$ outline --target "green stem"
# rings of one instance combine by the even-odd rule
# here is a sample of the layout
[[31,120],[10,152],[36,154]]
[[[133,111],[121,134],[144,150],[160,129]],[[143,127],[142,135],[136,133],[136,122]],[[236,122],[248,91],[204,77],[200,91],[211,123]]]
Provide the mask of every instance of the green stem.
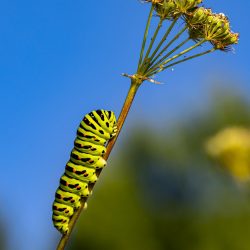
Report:
[[151,63],[151,65],[155,65],[154,64],[159,57],[163,55],[163,54],[176,40],[186,31],[187,27],[186,25],[182,30],[180,30],[172,40],[161,50]]
[[[114,146],[125,121],[138,89],[142,82],[143,81],[135,77],[131,79],[131,85],[119,117],[118,119],[117,126],[118,130],[117,134],[113,139],[108,142],[107,149],[106,153],[103,158],[107,160]],[[69,230],[67,234],[62,236],[60,241],[57,247],[57,250],[64,250],[67,243],[69,239],[73,229],[84,207],[84,205],[87,200],[87,198],[83,198],[81,201],[81,207],[77,210],[75,212],[70,221],[69,226]],[[93,190],[94,185],[93,183],[89,188],[91,192],[92,188]],[[101,174],[101,170],[100,169],[97,173],[97,177]]]
[[151,61],[159,50],[164,42],[165,42],[168,36],[172,30],[178,19],[179,18],[175,18],[174,20],[168,28],[165,34],[155,50],[154,51],[150,57],[149,61],[150,60]]
[[159,68],[157,71],[157,68],[154,68],[147,73],[147,75],[148,77],[160,72],[164,70],[164,65],[165,65],[169,62],[189,52],[197,47],[201,45],[207,41],[208,40],[204,39],[192,46],[187,49],[186,49],[172,57],[163,62],[162,64],[157,67]]
[[162,65],[165,65],[169,62],[187,53],[201,45],[207,41],[208,40],[204,39],[199,42],[195,44],[187,49],[183,50],[183,51],[176,55],[171,58],[167,59],[165,62],[164,61]]
[[160,19],[160,20],[155,31],[153,36],[151,40],[147,51],[143,61],[141,64],[141,68],[138,69],[138,73],[141,74],[145,73],[143,72],[146,67],[147,67],[149,57],[148,59],[148,57],[151,51],[157,36],[161,27],[162,27],[163,19]]
[[166,69],[172,67],[173,67],[173,66],[186,61],[202,56],[215,51],[216,49],[217,48],[213,48],[211,49],[206,51],[192,56],[186,58],[175,62],[164,67],[164,69]]
[[141,64],[143,57],[145,47],[147,38],[150,25],[152,19],[153,13],[154,8],[152,4],[150,11],[147,22],[144,34],[141,50],[140,55],[138,66],[138,70],[139,68],[139,67]]
[[190,41],[190,38],[189,37],[186,39],[177,46],[163,57],[157,62],[153,66],[149,71],[148,73],[150,73],[150,72],[155,70],[155,69],[159,68],[159,67],[164,61],[165,60],[176,51],[184,45],[189,41]]

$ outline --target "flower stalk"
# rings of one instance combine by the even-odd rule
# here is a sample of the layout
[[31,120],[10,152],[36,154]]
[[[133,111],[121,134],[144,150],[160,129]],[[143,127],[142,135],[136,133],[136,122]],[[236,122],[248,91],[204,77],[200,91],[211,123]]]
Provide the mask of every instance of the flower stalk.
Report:
[[166,69],[174,66],[180,63],[196,58],[210,53],[215,51],[216,49],[217,48],[212,48],[208,50],[197,54],[192,56],[190,56],[181,60],[175,62],[164,67],[164,69]]
[[[149,59],[151,62],[152,60],[155,56],[161,47],[162,45],[166,40],[168,36],[172,30],[176,23],[178,19],[179,18],[175,18],[174,20],[169,27],[166,32],[162,39],[155,50],[154,51]],[[163,53],[159,53],[160,56]]]
[[[159,55],[157,55],[153,58],[152,59],[151,65],[155,65],[154,64],[159,57],[163,56],[163,53],[167,51],[167,50],[181,35],[187,30],[187,26],[186,26],[178,32],[173,38],[174,39],[170,40],[168,44],[163,48],[162,49],[158,54]],[[155,63],[158,64],[159,64],[159,62]]]
[[139,61],[138,65],[138,69],[141,64],[143,57],[145,47],[147,39],[149,29],[151,21],[153,14],[154,9],[152,5],[150,11],[148,18],[145,30],[142,44],[141,49]]
[[[170,62],[183,55],[187,53],[201,45],[207,41],[205,40],[203,40],[195,44],[187,49],[184,50],[170,58],[164,61],[160,64],[156,65],[155,68],[154,68],[148,72],[148,76],[151,76],[156,74],[166,69],[165,65]],[[184,44],[190,40],[190,38],[188,38],[179,45],[174,49],[167,54],[164,58],[164,59],[168,57],[170,55],[175,51],[180,48]]]

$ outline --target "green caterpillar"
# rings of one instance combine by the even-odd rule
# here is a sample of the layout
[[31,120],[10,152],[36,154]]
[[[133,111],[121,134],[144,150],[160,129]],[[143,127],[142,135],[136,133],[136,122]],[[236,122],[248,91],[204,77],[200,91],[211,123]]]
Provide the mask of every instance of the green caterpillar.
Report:
[[74,142],[74,147],[71,152],[70,159],[66,165],[64,174],[60,177],[60,184],[55,195],[55,200],[53,204],[53,212],[52,219],[55,227],[63,234],[67,234],[69,227],[69,223],[70,219],[74,213],[74,211],[80,207],[80,201],[82,197],[87,197],[90,195],[89,184],[97,182],[96,170],[106,166],[106,162],[102,157],[106,152],[106,142],[115,136],[117,132],[116,119],[113,112],[104,110],[97,110],[91,112],[84,117],[77,130],[77,136]]

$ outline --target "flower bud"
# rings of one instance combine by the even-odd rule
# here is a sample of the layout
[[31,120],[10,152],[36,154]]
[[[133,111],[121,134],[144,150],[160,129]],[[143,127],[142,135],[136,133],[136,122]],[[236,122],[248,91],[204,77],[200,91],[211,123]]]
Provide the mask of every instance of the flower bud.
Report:
[[192,25],[200,24],[204,24],[207,20],[208,16],[212,14],[211,9],[208,9],[201,7],[196,9],[195,10],[192,14],[187,16],[188,23]]
[[211,9],[207,9],[202,7],[198,8],[197,7],[194,11],[187,14],[185,16],[186,23],[187,23],[189,28],[189,32],[190,38],[192,38],[194,40],[198,40],[205,37],[204,28],[206,23],[208,19],[212,14],[212,13]]
[[173,18],[176,7],[174,0],[161,0],[163,1],[158,1],[158,2],[153,5],[155,5],[155,9],[158,15],[163,19],[171,19]]
[[181,14],[185,14],[187,13],[197,6],[203,1],[201,0],[176,0],[174,1],[177,7],[177,12],[180,12]]
[[228,19],[224,14],[213,14],[208,17],[205,27],[205,38],[209,41],[223,38],[224,37],[229,33],[230,29],[230,27]]
[[230,35],[230,37],[223,42],[228,43],[228,45],[231,44],[229,45],[238,44],[239,38],[239,33],[235,33],[231,32]]
[[230,46],[234,44],[238,44],[239,39],[239,35],[238,33],[234,33],[230,31],[227,36],[220,40],[215,40],[212,42],[215,48],[225,51],[227,51],[231,49],[231,47]]

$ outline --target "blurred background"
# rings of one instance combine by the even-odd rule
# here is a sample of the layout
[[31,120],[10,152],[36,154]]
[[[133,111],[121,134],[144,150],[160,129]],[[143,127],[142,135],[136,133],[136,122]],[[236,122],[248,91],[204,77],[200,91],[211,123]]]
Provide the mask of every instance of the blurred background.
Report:
[[[240,43],[232,53],[217,52],[183,64],[161,74],[157,79],[166,84],[158,85],[145,82],[139,91],[126,123],[106,168],[94,190],[93,195],[89,200],[87,211],[82,214],[67,249],[72,250],[80,249],[91,250],[107,249],[112,250],[142,249],[147,250],[225,250],[248,250],[250,243],[250,198],[249,189],[233,180],[229,173],[206,154],[204,145],[208,139],[222,129],[229,126],[250,127],[250,107],[249,34],[248,30],[250,1],[218,1],[207,0],[203,3],[218,13],[223,12],[230,17],[233,30],[240,33]],[[76,129],[82,117],[88,112],[96,108],[113,109],[118,116],[129,86],[129,80],[120,76],[124,72],[131,74],[135,72],[149,6],[136,0],[84,1],[5,1],[0,2],[0,82],[2,87],[0,93],[1,131],[0,234],[0,250],[51,250],[56,248],[60,235],[53,226],[51,219],[51,207],[59,180],[72,147]]]

